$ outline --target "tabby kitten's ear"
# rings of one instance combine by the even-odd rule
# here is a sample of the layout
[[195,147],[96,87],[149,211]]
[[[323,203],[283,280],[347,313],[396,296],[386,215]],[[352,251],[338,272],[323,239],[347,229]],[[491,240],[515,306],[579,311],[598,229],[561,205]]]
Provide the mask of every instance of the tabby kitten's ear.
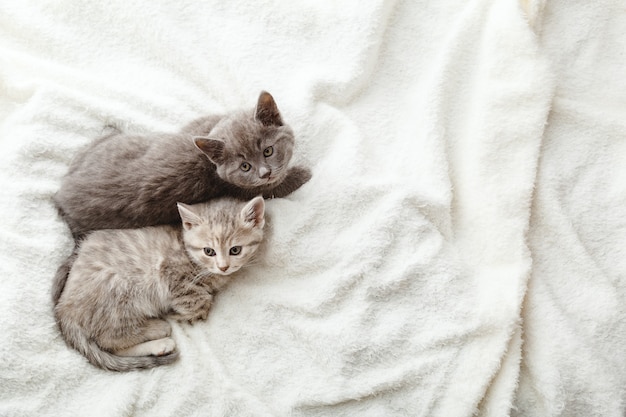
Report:
[[224,149],[225,145],[224,141],[217,139],[213,139],[206,137],[202,137],[198,136],[193,138],[195,146],[201,151],[215,164],[221,164],[224,160]]
[[193,227],[198,225],[202,222],[202,218],[194,212],[193,207],[183,203],[178,202],[177,205],[184,229],[189,231]]
[[245,226],[249,228],[255,228],[253,227],[263,228],[265,223],[264,214],[264,210],[265,206],[263,197],[259,196],[254,198],[245,205],[241,212],[241,217]]
[[282,126],[283,122],[280,113],[276,104],[271,94],[263,90],[260,94],[255,111],[255,119],[259,121],[266,126]]

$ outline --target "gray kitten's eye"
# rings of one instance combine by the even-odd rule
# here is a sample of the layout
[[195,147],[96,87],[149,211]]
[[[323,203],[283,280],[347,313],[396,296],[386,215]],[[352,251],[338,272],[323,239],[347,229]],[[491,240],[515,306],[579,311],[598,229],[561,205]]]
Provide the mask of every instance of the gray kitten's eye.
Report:
[[229,249],[231,250],[229,251],[230,255],[234,255],[235,256],[240,254],[242,250],[242,247],[240,246],[235,246]]
[[216,255],[216,251],[215,253],[214,249],[207,247],[203,248],[205,255],[210,256],[212,256],[211,257]]
[[273,153],[273,148],[274,147],[270,146],[266,148],[265,148],[263,152],[263,155],[266,157],[268,157],[272,155]]
[[245,162],[244,162],[240,165],[240,169],[245,172],[249,171],[251,169],[251,165],[249,163]]

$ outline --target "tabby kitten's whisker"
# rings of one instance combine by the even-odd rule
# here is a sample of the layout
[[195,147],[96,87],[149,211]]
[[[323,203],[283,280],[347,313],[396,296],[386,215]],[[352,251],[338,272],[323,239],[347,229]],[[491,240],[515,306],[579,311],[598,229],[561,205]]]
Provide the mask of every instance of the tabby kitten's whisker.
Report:
[[265,203],[261,196],[245,202],[227,197],[195,205],[177,204],[183,226],[164,225],[134,229],[111,229],[95,231],[87,235],[69,258],[59,269],[55,278],[55,318],[66,342],[85,356],[92,364],[106,369],[120,371],[153,367],[173,362],[178,356],[175,343],[171,337],[171,326],[165,319],[169,316],[179,321],[190,322],[206,319],[215,292],[232,278],[229,274],[245,266],[254,256],[262,239],[265,220]]

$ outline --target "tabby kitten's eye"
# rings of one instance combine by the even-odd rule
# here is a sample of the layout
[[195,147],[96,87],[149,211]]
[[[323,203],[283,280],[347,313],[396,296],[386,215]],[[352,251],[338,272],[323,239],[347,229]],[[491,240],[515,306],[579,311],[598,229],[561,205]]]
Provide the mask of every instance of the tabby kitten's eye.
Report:
[[235,246],[229,249],[231,250],[229,251],[230,255],[234,255],[235,256],[240,254],[242,250],[242,247],[240,246]]
[[244,162],[240,165],[240,169],[245,172],[249,171],[251,169],[251,165],[249,163],[245,162]]
[[210,256],[212,256],[211,257],[216,255],[216,253],[214,249],[207,247],[203,248],[205,255]]
[[273,148],[274,147],[270,146],[266,148],[265,148],[263,152],[263,155],[266,157],[268,157],[272,155],[273,153]]

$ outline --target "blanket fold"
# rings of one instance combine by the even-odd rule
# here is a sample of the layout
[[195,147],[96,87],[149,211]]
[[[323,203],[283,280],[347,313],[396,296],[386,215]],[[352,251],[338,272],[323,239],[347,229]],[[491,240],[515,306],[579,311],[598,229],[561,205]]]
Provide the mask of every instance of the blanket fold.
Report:
[[[624,93],[587,76],[599,58],[608,80],[624,66],[609,54],[624,46],[623,17],[614,17],[604,32],[595,23],[559,51],[570,16],[589,22],[620,10],[607,0],[586,9],[581,0],[570,10],[561,2],[497,0],[293,2],[270,0],[254,2],[113,0],[105,5],[58,1],[49,4],[29,0],[0,6],[0,212],[0,324],[5,342],[0,347],[0,415],[215,416],[482,416],[623,415],[626,368],[618,356],[624,340],[624,264],[620,256],[624,240],[624,186],[614,179],[624,177]],[[313,178],[288,198],[267,200],[267,235],[262,258],[219,293],[205,323],[173,325],[173,334],[182,355],[178,363],[144,372],[112,373],[97,369],[65,345],[53,321],[50,293],[53,273],[73,247],[69,233],[50,201],[75,152],[98,136],[109,122],[137,132],[175,131],[198,116],[252,106],[260,90],[269,90],[296,135],[295,163],[311,166]],[[578,48],[591,33],[591,46]]]

